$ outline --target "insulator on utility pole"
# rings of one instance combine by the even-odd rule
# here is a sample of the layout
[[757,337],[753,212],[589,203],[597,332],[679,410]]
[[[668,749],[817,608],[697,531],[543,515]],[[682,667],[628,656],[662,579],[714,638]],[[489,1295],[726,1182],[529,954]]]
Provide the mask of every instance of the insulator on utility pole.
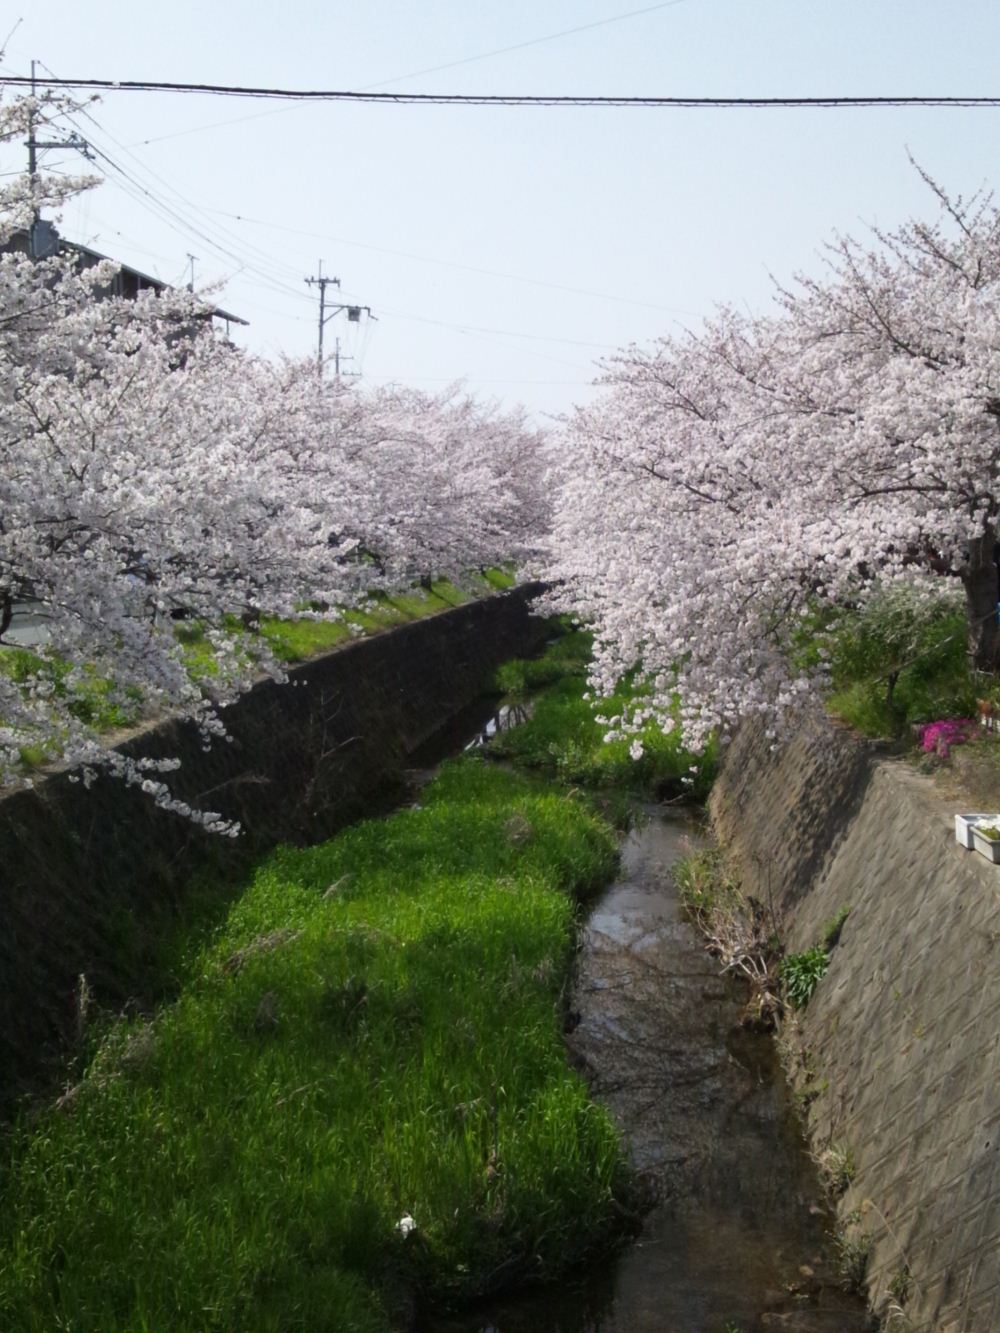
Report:
[[[318,275],[307,277],[303,281],[319,288],[318,341],[317,350],[317,373],[322,377],[324,360],[324,329],[328,320],[337,314],[347,310],[348,322],[359,323],[363,312],[374,319],[370,307],[344,303],[335,304],[328,306],[326,299],[326,287],[331,284],[340,287],[340,278],[325,276],[322,271],[322,260],[319,260]],[[339,339],[337,338],[335,356],[335,371],[339,379],[341,360],[348,359],[341,356]]]

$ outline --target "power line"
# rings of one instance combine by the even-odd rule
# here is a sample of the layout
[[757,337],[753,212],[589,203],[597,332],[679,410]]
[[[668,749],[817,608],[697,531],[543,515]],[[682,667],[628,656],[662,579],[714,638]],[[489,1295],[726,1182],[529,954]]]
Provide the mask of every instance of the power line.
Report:
[[608,301],[650,309],[673,315],[681,315],[697,318],[697,312],[589,289],[582,288],[508,272],[475,266],[455,261],[395,249],[272,222],[203,205],[203,211],[265,228],[325,241],[332,243],[489,277]]
[[230,262],[234,262],[240,267],[256,274],[263,285],[273,292],[302,298],[302,293],[248,260],[245,256],[221,244],[166,201],[157,198],[153,192],[134,179],[107,154],[90,141],[97,156],[109,166],[115,174],[119,188],[138,202],[143,203],[169,227],[185,238],[193,236]]
[[[486,378],[474,376],[414,376],[406,375],[406,383],[488,384],[593,387],[594,380],[572,380]],[[372,381],[392,384],[401,382],[399,377],[373,375],[367,377]]]
[[[662,3],[610,16],[604,19],[530,39],[511,45],[482,52],[432,67],[428,67],[366,85],[364,90],[380,89],[414,78],[447,70],[554,41],[598,28],[618,23],[688,2],[688,0],[663,0]],[[290,108],[283,108],[276,111],[260,112],[182,130],[140,141],[140,147],[175,138],[278,114]]]
[[548,342],[592,349],[608,351],[615,349],[616,344],[589,342],[511,330],[479,327],[473,324],[439,320],[424,316],[412,315],[381,305],[379,310],[388,316],[445,328],[464,333],[480,335],[495,335],[524,340]]
[[[395,93],[368,91],[290,89],[218,84],[202,84],[162,81],[50,78],[36,80],[36,86],[130,92],[155,92],[294,101],[379,103],[407,105],[426,105],[647,108],[658,109],[762,109],[785,108],[843,109],[908,107],[983,108],[1000,106],[1000,95],[980,96],[901,95],[897,96],[731,97],[703,97],[641,96]],[[3,81],[10,86],[32,86],[30,77],[8,77]]]
[[[85,109],[81,108],[78,112],[136,164],[133,170],[139,170],[155,180],[176,198],[187,212],[158,194],[148,179],[137,179],[118,163],[93,137],[92,131],[86,130],[86,141],[93,149],[114,171],[118,187],[149,209],[179,235],[194,235],[202,242],[208,244],[229,262],[235,262],[240,270],[255,274],[274,292],[302,297],[300,289],[289,285],[287,274],[297,278],[298,269],[275,260],[271,255],[216,222],[204,224],[230,238],[229,248],[204,231],[195,220],[203,211],[160,174],[147,165],[118,140]],[[70,124],[78,130],[83,130],[71,113],[66,112]],[[39,63],[53,79],[58,77],[43,61]],[[234,244],[243,250],[231,248]]]
[[[273,256],[215,222],[209,224],[205,223],[221,233],[228,233],[230,240],[250,253],[236,254],[212,239],[211,243],[229,259],[235,259],[249,269],[269,278],[274,282],[288,284],[289,277],[297,279],[298,269],[275,260]],[[148,180],[136,179],[111,157],[91,135],[88,141],[112,168],[151,201],[167,211],[201,239],[205,238],[197,226],[177,205],[158,195]],[[129,157],[135,165],[133,171],[137,170],[156,181],[176,198],[184,208],[196,215],[204,211],[161,175],[145,163],[116,138],[87,111],[83,110],[81,114],[119,149]]]
[[511,45],[419,70],[374,84],[365,89],[383,88],[389,85],[428,74],[441,72],[501,55],[548,43],[556,40],[620,22],[685,3],[687,0],[663,0],[663,2],[623,13],[575,27],[527,40]]
[[229,262],[237,264],[240,270],[246,270],[256,275],[267,289],[283,295],[292,295],[302,300],[302,293],[274,274],[276,270],[269,273],[261,261],[255,261],[221,243],[167,200],[158,197],[155,192],[140,181],[135,179],[91,138],[87,140],[93,151],[114,173],[113,182],[128,195],[151,211],[170,228],[185,238],[195,237]]

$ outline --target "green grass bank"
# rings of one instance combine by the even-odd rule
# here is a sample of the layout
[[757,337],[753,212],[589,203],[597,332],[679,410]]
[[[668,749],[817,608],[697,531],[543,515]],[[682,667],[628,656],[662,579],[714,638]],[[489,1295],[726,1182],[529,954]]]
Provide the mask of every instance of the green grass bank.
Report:
[[[280,662],[290,667],[358,638],[374,634],[463,605],[476,598],[511,589],[516,581],[511,570],[495,568],[471,573],[463,586],[442,578],[396,593],[373,593],[363,608],[343,610],[337,619],[285,619],[263,615],[257,633],[247,631],[237,615],[225,617],[227,629],[245,641],[247,658],[253,660],[257,643],[263,643]],[[32,649],[0,645],[0,673],[24,687],[43,679],[54,695],[70,698],[69,712],[100,733],[135,727],[144,717],[144,702],[138,689],[116,692],[109,681],[96,675],[67,687],[69,664],[57,652],[42,645]],[[186,666],[194,678],[210,682],[218,670],[213,647],[198,619],[177,621],[174,632],[183,649]],[[22,760],[29,769],[43,768],[49,757],[44,748],[32,745],[23,747]]]
[[58,1106],[15,1128],[5,1141],[0,1228],[0,1326],[11,1333],[296,1330],[378,1333],[405,1326],[415,1304],[450,1304],[503,1283],[554,1275],[615,1235],[627,1181],[616,1131],[566,1061],[560,1028],[580,897],[608,879],[617,856],[612,831],[581,802],[479,760],[447,764],[413,809],[361,824],[309,850],[280,848],[260,866],[218,933],[188,960],[181,996],[150,1021],[116,1022],[98,1038],[86,1075]]

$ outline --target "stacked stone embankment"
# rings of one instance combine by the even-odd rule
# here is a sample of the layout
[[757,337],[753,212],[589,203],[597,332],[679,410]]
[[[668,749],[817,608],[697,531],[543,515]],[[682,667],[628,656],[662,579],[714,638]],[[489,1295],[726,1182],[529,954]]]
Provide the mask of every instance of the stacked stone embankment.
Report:
[[780,750],[772,750],[760,725],[743,725],[728,753],[711,802],[715,829],[736,863],[746,890],[779,913],[789,953],[822,941],[825,925],[846,907],[850,910],[826,973],[798,1022],[795,1082],[807,1105],[810,1140],[816,1153],[831,1149],[849,1183],[838,1203],[839,1222],[857,1246],[871,1240],[868,1280],[872,1308],[885,1313],[893,1304],[903,1311],[889,1327],[921,1333],[998,1333],[1000,1315],[1000,869],[955,842],[953,817],[961,807],[902,760],[888,758],[833,723],[816,719]]
[[242,822],[243,836],[235,840],[205,833],[188,821],[155,808],[148,797],[106,776],[88,791],[68,774],[57,774],[0,801],[0,1110],[20,1093],[58,1078],[76,1028],[76,997],[81,974],[98,1003],[115,1010],[135,999],[150,1001],[145,966],[158,932],[198,872],[229,876],[279,841],[306,843],[320,840],[367,811],[376,793],[398,778],[413,752],[479,696],[500,662],[535,651],[547,633],[545,623],[529,613],[537,585],[486,598],[345,646],[292,670],[290,684],[262,683],[224,713],[231,742],[217,742],[205,753],[194,727],[173,720],[143,732],[121,747],[136,756],[179,756],[183,765],[169,780],[180,799]]

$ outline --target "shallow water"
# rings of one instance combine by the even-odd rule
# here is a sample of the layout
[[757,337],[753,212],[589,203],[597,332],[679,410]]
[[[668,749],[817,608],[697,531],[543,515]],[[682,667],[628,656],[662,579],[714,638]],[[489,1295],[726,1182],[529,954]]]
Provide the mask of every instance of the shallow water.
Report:
[[686,815],[649,808],[645,820],[625,841],[620,874],[592,910],[584,932],[570,1016],[577,1024],[567,1039],[572,1057],[622,1127],[633,1163],[658,1198],[635,1242],[554,1289],[485,1304],[476,1311],[433,1323],[434,1333],[738,1333],[777,1328],[805,1333],[854,1333],[870,1326],[861,1301],[839,1289],[831,1262],[830,1221],[796,1121],[770,1037],[743,1028],[743,1001],[736,985],[724,978],[680,908],[669,867],[698,843],[695,826]]

